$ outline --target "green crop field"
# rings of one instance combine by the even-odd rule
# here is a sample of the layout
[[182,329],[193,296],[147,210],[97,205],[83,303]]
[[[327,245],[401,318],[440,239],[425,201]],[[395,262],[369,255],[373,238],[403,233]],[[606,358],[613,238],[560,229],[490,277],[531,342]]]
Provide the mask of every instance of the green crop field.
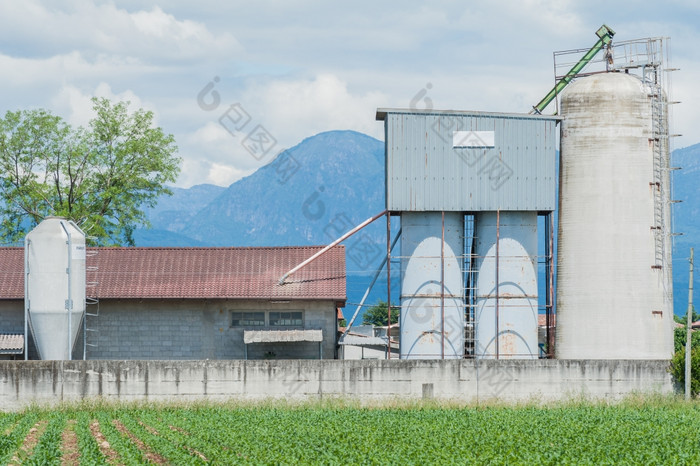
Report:
[[255,405],[80,405],[52,410],[32,408],[19,413],[0,413],[0,464],[141,464],[145,463],[192,464],[206,463],[231,464],[448,464],[466,463],[526,464],[700,464],[700,404],[668,400],[630,400],[616,405],[581,402],[550,406],[512,406],[456,407],[433,404],[395,405],[388,407],[363,407],[337,402],[293,406],[274,403]]

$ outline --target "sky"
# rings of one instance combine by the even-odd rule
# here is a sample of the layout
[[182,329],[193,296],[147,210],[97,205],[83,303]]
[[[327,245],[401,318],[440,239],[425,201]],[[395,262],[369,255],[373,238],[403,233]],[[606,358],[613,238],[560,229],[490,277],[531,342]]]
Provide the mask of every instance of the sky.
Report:
[[674,139],[674,149],[700,143],[700,1],[672,0],[653,5],[643,1],[558,0],[380,1],[331,2],[318,0],[192,1],[0,0],[0,112],[39,108],[47,109],[77,126],[86,125],[92,115],[91,96],[130,101],[133,108],[151,109],[159,126],[175,136],[183,163],[177,186],[184,187],[205,183],[227,186],[272,160],[280,151],[322,131],[352,129],[383,140],[383,125],[375,120],[376,108],[384,107],[526,112],[548,92],[554,83],[553,51],[592,47],[597,29],[604,23],[616,31],[615,41],[670,36],[670,66],[681,70],[667,73],[672,100],[683,102],[673,106],[672,132],[683,135]]

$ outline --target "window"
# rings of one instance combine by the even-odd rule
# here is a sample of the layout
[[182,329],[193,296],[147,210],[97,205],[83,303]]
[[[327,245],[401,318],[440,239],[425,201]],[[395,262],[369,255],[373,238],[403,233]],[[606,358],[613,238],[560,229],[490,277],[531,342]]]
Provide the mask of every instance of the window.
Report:
[[286,327],[303,327],[303,315],[302,311],[286,311],[282,312],[269,312],[269,325],[272,327],[278,326],[277,327],[283,326]]
[[265,312],[232,312],[232,326],[237,327],[265,327]]

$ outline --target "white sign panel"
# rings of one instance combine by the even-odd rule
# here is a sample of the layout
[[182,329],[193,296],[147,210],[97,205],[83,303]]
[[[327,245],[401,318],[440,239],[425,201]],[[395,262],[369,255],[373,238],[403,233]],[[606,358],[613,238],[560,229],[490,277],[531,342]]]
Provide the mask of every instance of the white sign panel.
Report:
[[491,148],[495,146],[495,131],[453,131],[453,148]]

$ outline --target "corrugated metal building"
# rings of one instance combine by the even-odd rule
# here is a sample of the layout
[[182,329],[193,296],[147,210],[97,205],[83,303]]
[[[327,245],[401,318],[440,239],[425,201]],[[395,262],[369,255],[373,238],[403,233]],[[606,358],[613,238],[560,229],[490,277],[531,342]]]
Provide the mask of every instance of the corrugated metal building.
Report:
[[466,212],[489,211],[527,211],[550,212],[556,208],[556,183],[555,162],[557,117],[516,114],[463,111],[423,111],[407,109],[378,109],[376,119],[385,121],[386,161],[386,191],[387,209],[391,211],[449,211]]
[[[551,309],[552,235],[551,213],[556,207],[556,132],[559,117],[537,115],[444,110],[377,109],[377,119],[385,123],[386,179],[386,204],[388,212],[401,217],[401,358],[422,359],[474,357],[489,358],[537,358],[540,353],[537,336],[539,312]],[[539,260],[543,258],[548,270],[546,305],[539,305],[537,271]],[[545,215],[545,251],[537,252],[537,215]]]

